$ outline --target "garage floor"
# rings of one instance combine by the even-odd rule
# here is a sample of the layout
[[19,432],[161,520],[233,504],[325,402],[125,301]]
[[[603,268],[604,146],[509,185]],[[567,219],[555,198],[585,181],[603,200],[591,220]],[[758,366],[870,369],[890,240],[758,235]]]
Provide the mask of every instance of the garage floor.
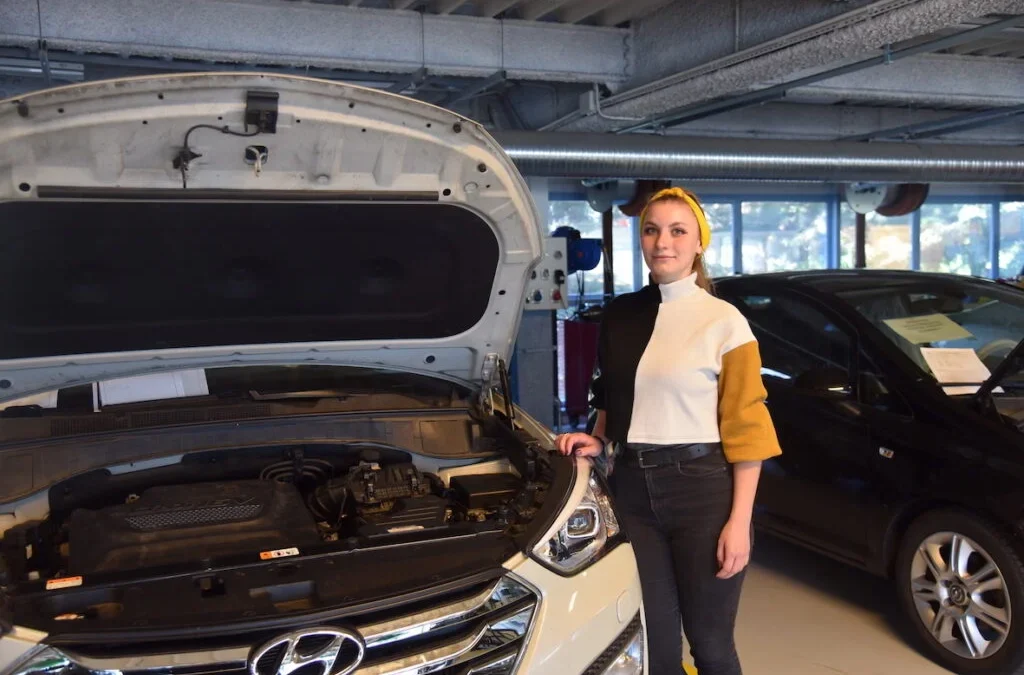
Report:
[[905,633],[891,583],[758,532],[753,564],[746,578],[737,629],[737,642],[745,672],[757,675],[893,675],[947,675],[948,671],[936,665],[912,646]]

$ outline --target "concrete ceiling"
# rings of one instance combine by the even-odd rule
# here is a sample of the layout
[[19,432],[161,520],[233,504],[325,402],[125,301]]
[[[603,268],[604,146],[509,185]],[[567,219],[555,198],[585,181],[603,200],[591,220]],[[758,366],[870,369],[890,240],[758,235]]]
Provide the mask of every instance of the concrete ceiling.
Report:
[[[942,54],[977,57],[1024,59],[1024,27],[1017,28],[1005,28],[997,34],[976,40],[938,52]],[[935,37],[946,36],[983,25],[988,22],[984,20],[973,20],[963,22],[955,26],[948,27],[936,32]]]
[[235,69],[301,73],[384,88],[452,108],[493,128],[655,133],[714,136],[1020,144],[1024,119],[1024,0],[179,0],[173,4],[143,0],[1,0],[0,5],[0,97],[67,82],[160,72]]
[[417,10],[426,14],[471,16],[489,18],[505,18],[532,21],[547,21],[568,24],[582,24],[602,26],[617,26],[645,16],[665,6],[671,4],[672,0],[318,0],[324,4],[390,10]]

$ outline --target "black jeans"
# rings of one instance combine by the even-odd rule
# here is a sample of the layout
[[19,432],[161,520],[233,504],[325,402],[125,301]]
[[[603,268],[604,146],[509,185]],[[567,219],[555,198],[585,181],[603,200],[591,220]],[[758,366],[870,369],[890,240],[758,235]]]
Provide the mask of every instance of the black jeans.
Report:
[[619,514],[637,556],[647,626],[651,675],[675,675],[681,673],[682,643],[680,632],[680,620],[690,646],[699,675],[740,675],[741,669],[734,641],[734,628],[745,571],[727,580],[718,579],[717,547],[721,532],[730,515],[733,491],[733,473],[719,448],[712,454],[675,464],[642,470],[632,460],[636,447],[647,448],[654,446],[630,446],[622,449],[622,456],[616,460],[610,481]]

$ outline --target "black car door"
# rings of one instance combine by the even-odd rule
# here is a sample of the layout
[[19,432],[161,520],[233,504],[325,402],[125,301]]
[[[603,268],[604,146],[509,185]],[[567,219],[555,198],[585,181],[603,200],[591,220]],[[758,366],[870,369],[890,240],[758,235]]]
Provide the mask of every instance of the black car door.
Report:
[[744,312],[759,343],[763,365],[762,374],[768,394],[768,404],[783,450],[782,456],[765,463],[758,495],[758,522],[763,526],[861,565],[868,555],[865,522],[870,510],[874,457],[877,453],[856,396],[857,341],[855,332],[843,319],[814,299],[787,290],[726,296]]

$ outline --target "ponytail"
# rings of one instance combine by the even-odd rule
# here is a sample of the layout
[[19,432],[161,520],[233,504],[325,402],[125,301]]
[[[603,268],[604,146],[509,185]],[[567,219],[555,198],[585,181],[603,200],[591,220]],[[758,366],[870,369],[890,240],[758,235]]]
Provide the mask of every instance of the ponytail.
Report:
[[697,274],[696,285],[704,290],[711,295],[715,296],[714,286],[713,282],[704,263],[703,254],[698,254],[695,258],[693,264],[693,271]]

